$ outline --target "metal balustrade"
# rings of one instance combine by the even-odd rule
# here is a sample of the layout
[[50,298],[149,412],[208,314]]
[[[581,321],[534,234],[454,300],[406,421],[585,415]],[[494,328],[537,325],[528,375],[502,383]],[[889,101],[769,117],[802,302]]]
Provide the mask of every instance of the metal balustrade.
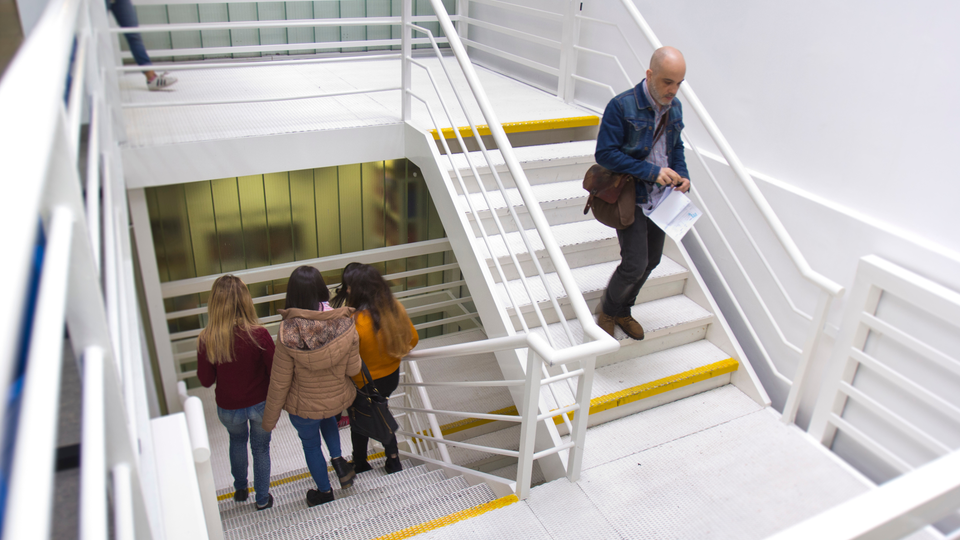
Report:
[[[739,301],[734,301],[735,307],[772,374],[790,389],[781,417],[785,423],[793,423],[798,408],[807,366],[822,334],[831,302],[843,294],[843,287],[812,269],[755,184],[697,97],[688,81],[681,86],[682,99],[694,112],[729,165],[798,272],[821,290],[813,316],[799,309],[741,216],[742,212],[732,203],[704,158],[703,153],[690,139],[688,133],[682,134],[687,147],[691,149],[726,206],[732,213],[741,233],[745,236],[765,269],[792,311],[812,324],[803,345],[793,344],[784,334],[781,321],[776,318],[745,267],[741,256],[731,245],[727,235],[719,226],[715,228],[725,251],[723,256],[732,258],[740,275],[744,276],[755,299],[782,344],[797,355],[797,367],[792,379],[782,374],[775,364],[755,329],[756,323],[746,316]],[[639,82],[629,76],[619,56],[579,45],[578,38],[581,24],[586,23],[615,29],[628,59],[645,68],[645,63],[634,50],[631,42],[617,23],[583,15],[567,6],[565,13],[554,13],[496,0],[469,0],[473,3],[491,6],[513,13],[520,13],[546,21],[564,21],[562,40],[558,42],[487,22],[478,25],[525,41],[568,51],[572,58],[561,58],[558,67],[543,65],[493,47],[465,40],[468,45],[559,79],[557,89],[546,89],[569,101],[574,101],[576,83],[582,83],[603,89],[612,97],[618,94],[609,81],[600,81],[577,74],[577,58],[581,53],[606,59],[613,63],[622,83],[633,86]],[[629,17],[654,50],[662,45],[631,0],[620,0]],[[730,298],[735,298],[709,247],[695,227],[690,235],[700,246]],[[698,190],[692,190],[691,195],[709,221],[718,223],[707,201]],[[460,24],[474,24],[474,20],[462,12]]]

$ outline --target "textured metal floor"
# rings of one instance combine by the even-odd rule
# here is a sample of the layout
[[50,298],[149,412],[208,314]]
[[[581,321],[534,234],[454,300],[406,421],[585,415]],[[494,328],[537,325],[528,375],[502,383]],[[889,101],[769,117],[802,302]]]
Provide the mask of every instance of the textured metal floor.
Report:
[[527,500],[415,537],[426,540],[516,539],[761,539],[865,491],[869,488],[847,468],[807,441],[799,430],[783,425],[770,409],[763,409],[730,385],[592,428],[586,442],[582,478],[576,485],[562,479],[534,488]]
[[[391,124],[401,122],[401,102],[399,90],[359,95],[272,102],[124,109],[130,147],[134,147]],[[176,71],[176,65],[162,65],[157,69],[169,69],[180,81],[166,92],[149,92],[140,73],[129,73],[119,77],[123,104],[143,104],[297,97],[336,92],[400,87],[400,59],[375,59],[369,60],[285,66],[266,61],[250,67],[222,69]],[[590,111],[571,105],[532,87],[477,66],[478,76],[501,122],[516,122],[593,115]],[[416,67],[413,71],[413,91],[428,102],[444,128],[448,125],[434,90],[423,70]],[[412,123],[426,130],[435,129],[424,106],[414,99]],[[446,58],[457,88],[466,90],[467,86],[454,59]],[[438,58],[423,58],[418,60],[429,67],[438,81],[444,79]],[[441,92],[449,104],[456,104],[449,84],[441,84]],[[463,114],[451,111],[457,126],[468,125]],[[470,114],[476,123],[483,124],[477,108],[471,104]]]

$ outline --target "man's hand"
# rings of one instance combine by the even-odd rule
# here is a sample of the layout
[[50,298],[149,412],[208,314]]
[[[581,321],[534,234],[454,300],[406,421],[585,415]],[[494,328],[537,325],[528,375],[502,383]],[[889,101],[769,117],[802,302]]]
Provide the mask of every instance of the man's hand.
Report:
[[680,184],[682,180],[678,173],[667,167],[662,167],[655,182],[662,186],[672,186]]
[[686,178],[681,178],[679,183],[675,187],[674,189],[679,191],[682,193],[687,193],[690,188],[690,180]]

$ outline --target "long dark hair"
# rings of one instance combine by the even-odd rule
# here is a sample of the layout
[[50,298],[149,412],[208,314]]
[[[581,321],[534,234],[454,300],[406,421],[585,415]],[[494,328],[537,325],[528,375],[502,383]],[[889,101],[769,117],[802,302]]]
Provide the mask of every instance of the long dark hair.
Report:
[[347,276],[357,268],[364,265],[362,263],[352,262],[345,266],[342,273],[341,284],[337,287],[335,296],[329,302],[332,307],[339,308],[347,304]]
[[297,308],[311,310],[319,310],[321,302],[327,302],[330,298],[330,293],[320,272],[312,266],[300,266],[294,270],[288,281],[285,303],[285,309]]
[[342,283],[336,298],[343,297],[347,306],[355,308],[359,312],[366,312],[371,319],[378,343],[382,351],[395,358],[404,357],[410,350],[410,343],[413,337],[410,321],[402,305],[394,298],[389,286],[376,268],[366,264],[352,263],[344,268]]

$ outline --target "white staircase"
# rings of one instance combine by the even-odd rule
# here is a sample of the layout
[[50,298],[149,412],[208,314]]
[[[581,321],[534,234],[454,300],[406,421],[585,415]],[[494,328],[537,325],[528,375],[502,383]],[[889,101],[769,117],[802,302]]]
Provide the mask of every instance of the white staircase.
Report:
[[308,489],[317,489],[313,480],[306,468],[278,475],[272,478],[270,491],[275,501],[271,509],[256,511],[252,496],[242,503],[234,502],[232,487],[218,491],[219,506],[225,540],[267,539],[371,539],[394,533],[475,508],[496,499],[494,492],[485,484],[472,485],[462,476],[447,477],[441,470],[429,471],[425,465],[414,466],[408,461],[403,462],[404,471],[388,475],[384,472],[382,458],[371,462],[373,470],[359,474],[350,488],[340,489],[335,473],[330,472],[330,481],[334,491],[335,501],[309,508],[304,497]]
[[[592,389],[589,425],[598,424],[731,383],[761,407],[770,403],[731,335],[683,247],[668,239],[661,262],[645,284],[632,311],[645,329],[646,339],[636,342],[617,329],[620,350],[598,358]],[[506,198],[516,210],[519,223],[527,232],[534,253],[528,251],[488,168],[478,153],[459,154],[452,160],[469,191],[450,201],[466,219],[444,224],[459,262],[475,259],[495,278],[493,293],[506,313],[493,311],[478,303],[478,311],[485,322],[506,318],[521,332],[520,316],[531,330],[561,345],[569,343],[561,319],[579,344],[584,333],[525,207],[498,152],[489,153],[506,188]],[[594,140],[514,148],[583,298],[595,313],[609,278],[620,261],[616,232],[583,213],[587,194],[581,187],[583,173],[593,164]],[[514,396],[504,388],[430,387],[429,395],[435,409],[501,414],[518,414]],[[492,420],[467,419],[437,414],[444,439],[511,450],[519,449],[520,429],[516,424]],[[422,370],[424,382],[492,380],[504,377],[496,355],[488,353],[433,363]],[[517,459],[490,454],[470,448],[448,447],[453,464],[515,480]],[[574,386],[560,382],[543,391],[546,410],[555,410],[575,403]],[[479,329],[422,341],[417,350],[486,339]],[[467,159],[474,161],[480,180],[490,192],[484,199]],[[476,212],[491,241],[488,249],[470,209]],[[493,213],[497,213],[506,232],[505,238],[494,233]],[[533,484],[553,479],[535,466]],[[546,285],[536,275],[534,258],[544,267]],[[532,303],[537,302],[547,326],[541,326]],[[560,416],[554,418],[559,432],[566,435],[567,429]],[[477,297],[482,283],[469,282],[472,296]],[[506,283],[499,280],[494,257],[506,276]],[[530,294],[521,282],[520,273],[527,276]],[[557,301],[557,310],[549,298],[547,287]],[[446,172],[452,179],[456,174],[448,164]],[[444,197],[434,194],[434,200],[443,205]],[[527,351],[517,351],[522,360]],[[457,241],[462,235],[471,242]],[[561,374],[557,367],[549,375]]]

